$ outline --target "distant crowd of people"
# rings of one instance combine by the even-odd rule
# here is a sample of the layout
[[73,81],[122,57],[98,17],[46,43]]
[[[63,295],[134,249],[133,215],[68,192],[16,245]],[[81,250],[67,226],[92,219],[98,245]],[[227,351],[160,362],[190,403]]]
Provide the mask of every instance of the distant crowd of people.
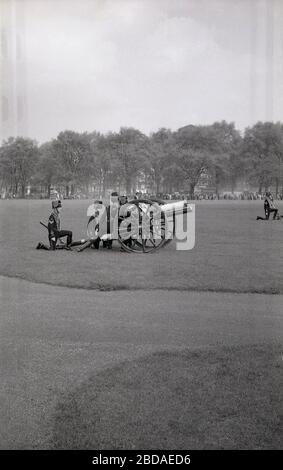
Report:
[[[264,200],[266,192],[261,193],[248,191],[238,192],[219,192],[218,194],[210,192],[195,192],[192,198],[188,193],[181,193],[177,192],[173,193],[146,193],[138,190],[137,192],[127,196],[131,199],[149,198],[147,199],[158,198],[164,200],[208,200],[212,201],[217,200]],[[56,198],[62,199],[88,199],[93,197],[98,198],[102,198],[102,195],[90,195],[81,193],[69,196],[56,192]],[[43,199],[53,199],[53,193],[49,196],[45,195],[35,196],[26,196],[26,198]],[[0,199],[12,199],[17,198],[16,194],[0,194]],[[273,195],[274,200],[283,200],[283,193]]]
[[[266,192],[262,193],[245,191],[243,192],[226,192],[215,194],[217,193],[207,193],[203,192],[194,194],[193,198],[190,197],[190,195],[182,194],[168,195],[171,197],[166,197],[163,199],[187,199],[200,200],[198,201],[205,200],[260,200],[264,200]],[[283,194],[277,194],[273,196],[275,200],[283,200]]]

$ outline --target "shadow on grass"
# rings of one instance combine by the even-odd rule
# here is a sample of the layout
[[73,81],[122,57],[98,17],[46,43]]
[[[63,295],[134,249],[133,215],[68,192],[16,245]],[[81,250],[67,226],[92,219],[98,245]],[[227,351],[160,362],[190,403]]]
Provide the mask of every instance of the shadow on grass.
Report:
[[266,449],[283,447],[280,441],[280,390],[282,390],[282,357],[279,346],[250,346],[191,351],[187,350],[156,353],[138,360],[126,362],[92,377],[77,389],[68,394],[58,403],[52,424],[53,430],[50,448],[59,449]]

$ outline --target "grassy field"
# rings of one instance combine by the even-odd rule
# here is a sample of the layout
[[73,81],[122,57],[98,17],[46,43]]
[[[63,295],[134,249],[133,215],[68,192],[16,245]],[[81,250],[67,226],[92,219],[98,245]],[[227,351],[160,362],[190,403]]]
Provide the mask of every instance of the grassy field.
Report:
[[[100,449],[128,449],[134,444],[136,448],[145,449],[240,449],[266,449],[279,448],[282,443],[280,427],[278,385],[280,378],[280,369],[278,365],[278,348],[261,346],[247,347],[219,348],[217,352],[208,350],[172,352],[161,352],[134,362],[124,363],[91,378],[57,404],[54,423],[53,446],[58,449],[70,448]],[[256,371],[259,364],[264,377]],[[166,369],[166,381],[163,375]]]
[[[82,253],[62,251],[51,252],[35,250],[38,241],[47,241],[46,232],[39,224],[39,220],[46,221],[50,210],[50,201],[0,201],[0,449],[204,449],[268,449],[281,447],[280,418],[282,407],[282,346],[283,256],[282,249],[283,221],[257,222],[255,217],[263,213],[262,202],[198,202],[196,208],[196,247],[191,251],[177,252],[173,242],[158,252],[146,256],[123,253],[116,243],[112,250],[86,250]],[[64,228],[73,230],[75,239],[85,237],[86,211],[89,201],[65,201],[62,216]]]
[[[283,293],[282,277],[283,267],[282,241],[283,237],[283,221],[256,222],[256,216],[263,213],[262,202],[197,202],[196,213],[196,244],[193,250],[185,252],[176,251],[174,241],[161,251],[150,255],[140,255],[121,253],[117,242],[113,250],[87,250],[81,253],[63,251],[54,253],[34,250],[38,240],[47,241],[45,229],[39,224],[40,220],[47,220],[50,209],[50,201],[0,201],[0,255],[1,261],[0,274],[18,277],[36,282],[42,282],[57,285],[107,290],[132,289],[169,289],[238,292]],[[86,212],[89,201],[65,201],[62,217],[64,228],[73,230],[75,239],[85,238]],[[283,204],[279,208],[283,214]]]

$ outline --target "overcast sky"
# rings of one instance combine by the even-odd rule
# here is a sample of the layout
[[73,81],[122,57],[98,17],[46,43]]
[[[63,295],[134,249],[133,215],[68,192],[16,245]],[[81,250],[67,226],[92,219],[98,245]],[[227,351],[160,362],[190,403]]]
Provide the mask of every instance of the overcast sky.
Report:
[[283,120],[283,65],[282,58],[283,2],[279,0],[71,0],[19,0],[25,7],[25,25],[28,127],[29,135],[41,141],[54,137],[62,130],[69,129],[80,131],[100,131],[119,130],[120,126],[134,126],[147,134],[161,127],[178,128],[189,123],[204,124],[224,119],[235,122],[240,130],[258,120]]

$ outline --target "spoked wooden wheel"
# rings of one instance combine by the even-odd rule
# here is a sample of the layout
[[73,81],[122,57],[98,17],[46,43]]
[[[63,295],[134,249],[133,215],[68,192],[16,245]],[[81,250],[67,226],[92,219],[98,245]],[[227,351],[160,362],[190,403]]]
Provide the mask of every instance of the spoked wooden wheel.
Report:
[[[123,211],[120,212],[121,216],[119,220],[119,241],[123,249],[128,252],[141,253],[150,253],[155,251],[165,245],[166,241],[166,217],[159,204],[153,201],[144,199],[130,201],[126,206],[127,214],[127,218],[123,218]],[[129,225],[129,219],[131,222]]]

